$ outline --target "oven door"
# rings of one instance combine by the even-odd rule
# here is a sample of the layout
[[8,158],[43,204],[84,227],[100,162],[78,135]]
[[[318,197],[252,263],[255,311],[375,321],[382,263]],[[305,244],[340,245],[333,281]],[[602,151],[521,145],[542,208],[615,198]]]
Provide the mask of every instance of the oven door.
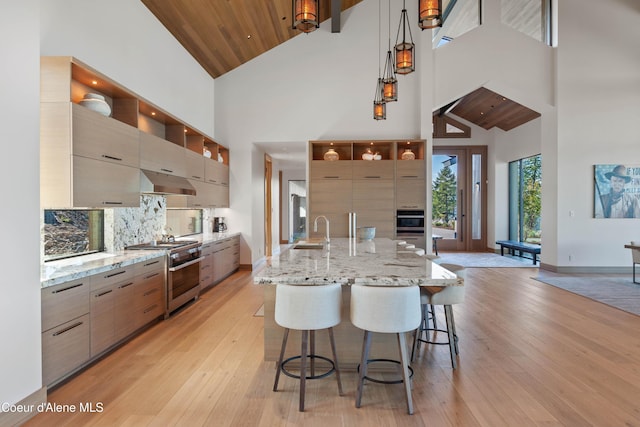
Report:
[[420,210],[398,210],[396,218],[396,228],[397,232],[405,230],[420,229],[424,232],[425,223],[424,222],[424,211]]
[[196,298],[199,294],[200,272],[200,262],[204,257],[199,257],[174,267],[170,267],[168,271],[168,311],[170,312],[174,310],[192,299]]

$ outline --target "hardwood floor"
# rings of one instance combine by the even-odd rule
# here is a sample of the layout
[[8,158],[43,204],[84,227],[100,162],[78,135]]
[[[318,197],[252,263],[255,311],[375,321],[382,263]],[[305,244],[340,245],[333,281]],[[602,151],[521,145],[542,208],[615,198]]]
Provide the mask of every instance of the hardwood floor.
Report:
[[467,270],[465,303],[453,307],[460,344],[459,369],[452,371],[447,346],[424,346],[414,364],[413,394],[415,415],[407,416],[402,385],[366,384],[361,409],[354,408],[356,373],[343,372],[344,396],[339,397],[334,377],[307,382],[306,412],[298,413],[298,381],[282,376],[279,392],[271,392],[275,371],[275,364],[263,362],[263,318],[253,316],[262,303],[262,287],[253,284],[250,272],[237,273],[203,295],[198,301],[167,320],[159,323],[50,393],[49,400],[58,404],[103,403],[102,413],[41,413],[25,425],[29,426],[279,426],[283,425],[366,426],[640,426],[640,317],[530,279],[538,270],[534,268],[472,268]]

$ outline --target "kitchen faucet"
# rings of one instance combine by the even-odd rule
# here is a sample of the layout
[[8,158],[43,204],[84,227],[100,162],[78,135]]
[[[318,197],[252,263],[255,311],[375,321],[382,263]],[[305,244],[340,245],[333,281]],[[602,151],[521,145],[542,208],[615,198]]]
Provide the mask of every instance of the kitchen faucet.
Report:
[[322,215],[315,217],[314,224],[314,232],[318,232],[318,219],[323,218],[326,224],[326,235],[325,240],[327,245],[329,245],[330,241],[330,225],[329,221],[327,217],[323,215]]

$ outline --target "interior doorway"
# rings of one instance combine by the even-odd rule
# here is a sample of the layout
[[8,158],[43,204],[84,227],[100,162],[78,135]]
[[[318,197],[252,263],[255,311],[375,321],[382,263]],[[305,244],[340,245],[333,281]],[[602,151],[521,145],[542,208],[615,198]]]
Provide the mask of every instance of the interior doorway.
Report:
[[439,251],[485,251],[487,246],[486,242],[487,226],[487,146],[438,146],[433,148],[432,159],[432,234],[441,238],[437,243]]

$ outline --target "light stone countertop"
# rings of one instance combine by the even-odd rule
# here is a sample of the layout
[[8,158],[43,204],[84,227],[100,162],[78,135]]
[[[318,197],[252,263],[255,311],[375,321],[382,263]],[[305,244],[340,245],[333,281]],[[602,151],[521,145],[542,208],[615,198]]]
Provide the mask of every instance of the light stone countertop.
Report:
[[[123,267],[165,255],[167,251],[162,249],[156,250],[127,250],[112,252],[102,252],[47,262],[41,265],[41,287],[44,288]],[[204,244],[227,239],[235,236],[240,233],[224,232],[226,233],[208,233],[182,237],[176,240],[197,240]]]
[[379,238],[369,241],[361,241],[345,238],[333,238],[328,249],[290,249],[273,257],[267,266],[255,274],[254,284],[324,285],[331,283],[372,285],[385,286],[459,286],[464,284],[463,279],[425,257],[417,255],[412,251],[404,249],[391,239]]

